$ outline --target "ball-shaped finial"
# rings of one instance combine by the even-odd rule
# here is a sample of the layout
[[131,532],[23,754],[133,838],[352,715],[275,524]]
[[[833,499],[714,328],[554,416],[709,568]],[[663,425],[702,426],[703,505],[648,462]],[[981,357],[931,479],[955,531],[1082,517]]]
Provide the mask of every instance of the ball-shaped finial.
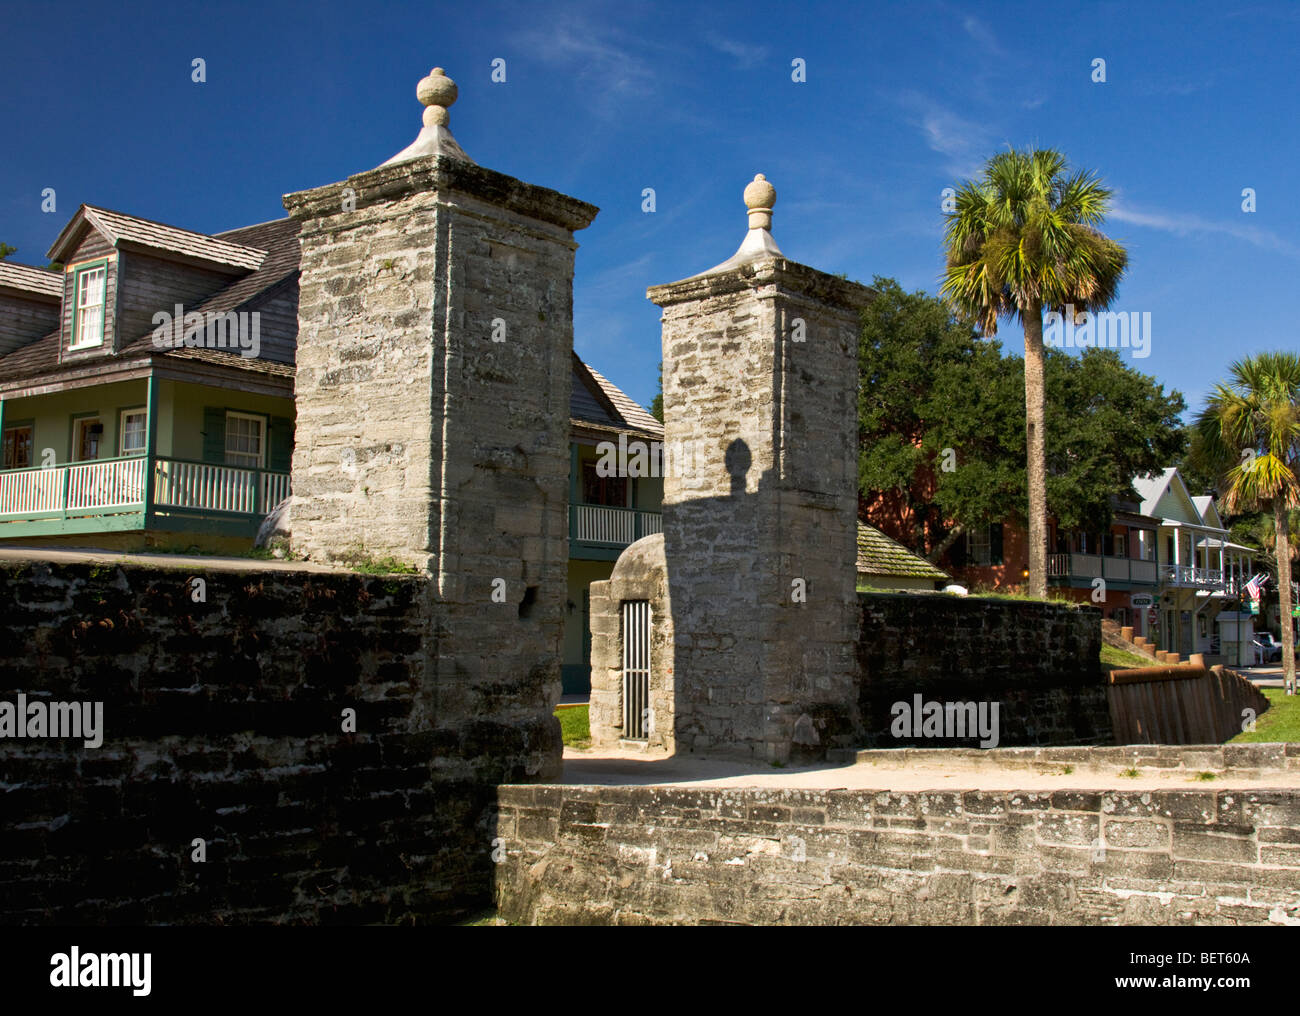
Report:
[[445,109],[456,102],[458,89],[454,81],[446,76],[442,68],[434,67],[427,76],[420,80],[417,86],[417,96],[420,102],[427,107],[439,106]]
[[772,184],[767,181],[764,175],[760,173],[746,187],[743,195],[748,211],[750,229],[770,229],[772,209],[776,199],[776,191]]
[[743,195],[744,201],[748,209],[753,210],[761,209],[770,211],[773,207],[776,199],[776,191],[772,184],[766,180],[765,175],[760,173],[755,176],[753,181],[746,186]]

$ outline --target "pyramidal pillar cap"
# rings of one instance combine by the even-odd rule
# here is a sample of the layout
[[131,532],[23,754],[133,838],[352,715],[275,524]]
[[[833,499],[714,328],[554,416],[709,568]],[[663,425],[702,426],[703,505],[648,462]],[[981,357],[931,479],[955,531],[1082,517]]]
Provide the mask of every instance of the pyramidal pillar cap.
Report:
[[775,187],[760,173],[744,188],[743,199],[747,209],[749,230],[737,252],[729,259],[700,275],[708,275],[724,272],[757,260],[785,257],[777,245],[770,231],[776,196]]
[[429,74],[418,82],[416,90],[417,99],[425,106],[422,117],[422,129],[414,142],[381,165],[387,166],[431,155],[439,155],[473,163],[456,142],[448,127],[450,106],[454,104],[458,96],[458,89],[454,81],[447,77],[442,67],[434,67]]

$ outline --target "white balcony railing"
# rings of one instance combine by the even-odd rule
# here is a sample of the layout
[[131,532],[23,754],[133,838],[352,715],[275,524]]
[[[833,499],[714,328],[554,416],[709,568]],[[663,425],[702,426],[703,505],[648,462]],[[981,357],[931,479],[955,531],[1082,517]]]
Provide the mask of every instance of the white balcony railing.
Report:
[[1090,580],[1096,578],[1103,578],[1108,581],[1121,581],[1154,585],[1157,581],[1157,568],[1155,562],[1129,558],[1077,553],[1059,553],[1048,555],[1048,577],[1065,579],[1074,578]]
[[662,532],[662,517],[660,513],[617,507],[580,504],[570,505],[571,519],[571,538],[577,541],[615,546],[626,546],[644,536]]
[[200,463],[177,459],[136,456],[121,458],[0,472],[0,522],[33,521],[46,518],[118,514],[144,511],[146,470],[151,467],[154,484],[154,506],[250,516],[264,515],[289,493],[289,473]]

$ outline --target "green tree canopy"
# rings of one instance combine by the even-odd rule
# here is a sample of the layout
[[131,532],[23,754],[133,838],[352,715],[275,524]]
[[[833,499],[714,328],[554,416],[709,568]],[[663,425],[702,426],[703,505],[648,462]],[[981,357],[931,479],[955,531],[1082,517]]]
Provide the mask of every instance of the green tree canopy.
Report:
[[[912,547],[935,558],[960,530],[992,521],[1011,520],[1024,524],[1027,512],[1023,359],[1005,354],[996,340],[983,340],[955,318],[945,302],[923,292],[907,293],[892,279],[877,277],[872,284],[878,294],[864,314],[860,339],[859,438],[859,509]],[[1186,406],[1179,392],[1168,392],[1152,378],[1126,366],[1114,350],[1088,349],[1080,357],[1049,349],[1045,361],[1048,507],[1063,525],[1099,529],[1110,523],[1112,495],[1131,496],[1131,478],[1160,470],[1181,455],[1186,440],[1178,417]]]

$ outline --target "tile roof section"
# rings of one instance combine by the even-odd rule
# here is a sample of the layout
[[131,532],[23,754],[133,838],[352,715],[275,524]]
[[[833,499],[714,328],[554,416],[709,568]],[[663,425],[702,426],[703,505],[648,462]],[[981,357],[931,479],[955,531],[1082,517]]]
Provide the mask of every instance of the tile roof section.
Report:
[[857,531],[857,560],[856,569],[858,573],[876,576],[903,577],[939,580],[948,580],[950,576],[878,530],[859,521]]
[[[128,242],[212,263],[251,271],[258,268],[266,255],[265,251],[244,243],[207,235],[93,206],[82,205],[79,213],[115,245],[124,240]],[[53,257],[71,235],[69,230],[77,220],[76,216],[50,250],[49,256]]]
[[63,291],[63,273],[49,271],[41,268],[8,262],[0,260],[0,286],[26,291],[48,297],[53,297],[61,299]]

